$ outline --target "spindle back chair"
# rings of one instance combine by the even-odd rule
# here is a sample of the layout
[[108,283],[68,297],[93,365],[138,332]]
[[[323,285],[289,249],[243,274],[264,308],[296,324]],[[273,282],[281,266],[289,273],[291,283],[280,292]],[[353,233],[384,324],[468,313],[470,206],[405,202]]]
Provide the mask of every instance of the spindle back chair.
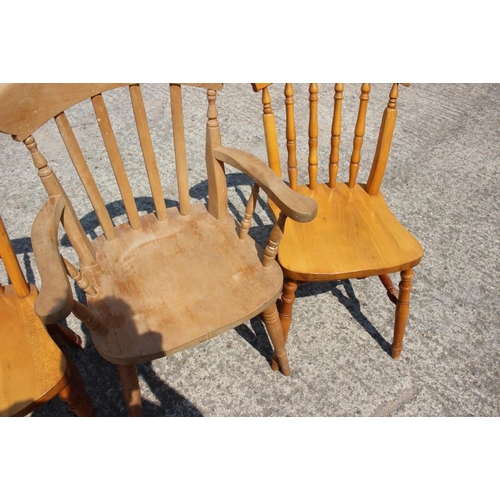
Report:
[[35,313],[34,306],[38,291],[35,285],[27,282],[16,257],[1,216],[0,217],[0,256],[11,283],[4,285],[0,283],[0,416],[25,416],[57,395],[79,416],[95,416],[92,403],[77,369],[64,345],[58,347],[47,331],[46,327]]
[[[300,225],[288,220],[278,254],[278,259],[286,276],[280,309],[280,315],[286,338],[290,325],[297,284],[301,282],[328,281],[361,278],[378,275],[385,287],[391,301],[397,305],[391,356],[398,358],[401,352],[404,333],[409,311],[409,298],[414,267],[421,261],[423,254],[422,246],[398,221],[388,207],[380,190],[387,164],[396,121],[399,84],[392,85],[387,106],[383,112],[377,143],[370,172],[366,184],[357,181],[365,132],[368,103],[371,89],[370,84],[362,84],[354,131],[352,151],[349,162],[347,182],[338,182],[342,129],[344,84],[335,83],[334,94],[328,99],[333,105],[328,163],[328,182],[318,183],[318,104],[319,99],[318,84],[309,84],[308,153],[308,184],[298,184],[297,140],[295,114],[294,86],[288,82],[284,89],[288,178],[291,189],[318,202],[318,215],[311,223]],[[253,84],[254,91],[262,94],[264,128],[269,167],[281,178],[278,132],[268,84]],[[401,272],[400,291],[393,285],[389,273]],[[271,200],[271,209],[276,212]]]
[[[290,371],[276,304],[282,285],[283,273],[274,259],[286,216],[298,221],[309,221],[316,213],[316,203],[292,191],[260,161],[245,153],[221,146],[216,96],[221,84],[170,84],[169,89],[175,165],[179,198],[178,206],[167,208],[140,84],[43,84],[0,87],[0,130],[12,134],[28,148],[49,198],[37,216],[32,231],[32,242],[42,281],[40,295],[36,305],[37,312],[45,321],[57,321],[72,313],[90,328],[95,348],[107,360],[118,365],[124,398],[129,415],[141,415],[141,402],[136,364],[167,356],[209,339],[261,314],[275,349],[273,369],[288,375]],[[254,179],[282,211],[264,251],[251,238],[237,235],[235,219],[228,214],[227,188],[223,161],[229,163]],[[127,216],[127,221],[115,227],[65,110],[87,99],[91,103]],[[39,149],[32,133],[52,116],[104,233],[92,241],[88,238],[63,187]],[[133,192],[134,178],[129,178],[105,101],[114,88],[127,87],[154,205],[154,212],[140,215]],[[205,147],[206,175],[208,186],[208,203],[191,204],[190,199],[182,95],[184,85],[189,85],[205,89],[208,101]],[[57,242],[59,220],[77,253],[79,262],[75,265],[59,253]],[[86,294],[86,305],[74,299],[69,285],[68,274]],[[119,99],[119,107],[128,104]]]

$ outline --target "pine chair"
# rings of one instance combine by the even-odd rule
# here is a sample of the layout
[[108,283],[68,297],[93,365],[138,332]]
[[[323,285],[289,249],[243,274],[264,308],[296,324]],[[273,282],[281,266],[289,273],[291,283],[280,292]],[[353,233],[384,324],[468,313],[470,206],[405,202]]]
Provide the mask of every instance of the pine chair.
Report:
[[[316,201],[318,205],[318,215],[312,222],[302,225],[288,220],[277,257],[286,275],[280,308],[280,315],[286,339],[290,325],[297,283],[340,280],[378,276],[387,290],[389,299],[396,305],[394,333],[391,351],[393,359],[400,356],[409,310],[409,299],[412,286],[413,269],[423,258],[423,250],[420,244],[398,221],[388,207],[380,190],[389,155],[397,112],[398,84],[392,84],[388,105],[384,111],[372,165],[366,185],[357,182],[371,84],[362,84],[359,106],[349,167],[348,182],[337,182],[342,120],[343,83],[335,85],[330,154],[329,159],[329,183],[318,183],[318,84],[310,84],[309,89],[308,169],[309,185],[298,185],[297,178],[296,129],[294,113],[294,87],[288,83],[285,87],[286,138],[288,175],[291,189]],[[281,178],[281,169],[276,124],[268,84],[253,84],[254,91],[262,93],[264,129],[269,166]],[[399,290],[394,286],[388,274],[401,272]],[[277,216],[278,211],[271,199],[270,207]]]
[[[35,285],[27,283],[17,260],[3,222],[0,216],[0,257],[12,283],[4,286],[0,283],[0,416],[25,416],[57,395],[79,416],[95,416],[92,403],[79,374],[64,345],[58,347],[47,331],[46,327],[35,313],[34,306],[38,291]],[[58,329],[57,325],[51,325],[55,334]]]
[[[315,202],[294,192],[260,161],[246,153],[221,146],[216,96],[221,84],[170,84],[169,88],[175,161],[179,199],[178,206],[166,207],[140,84],[37,84],[0,87],[0,130],[10,134],[27,146],[49,198],[36,217],[32,231],[32,244],[42,283],[35,310],[45,321],[56,322],[72,313],[89,328],[96,350],[108,361],[118,365],[124,399],[130,416],[141,415],[141,400],[136,365],[175,353],[200,343],[239,325],[260,314],[274,346],[273,369],[288,375],[290,371],[276,301],[281,293],[283,274],[275,258],[285,219],[307,222],[315,216],[317,207]],[[92,105],[113,172],[123,200],[128,221],[115,226],[95,182],[65,111],[74,105],[88,99]],[[263,251],[244,231],[238,232],[236,221],[228,214],[227,187],[223,161],[252,177],[282,211]],[[127,175],[105,102],[114,87],[127,86],[154,204],[154,212],[140,216],[132,190],[133,183]],[[104,233],[91,241],[83,229],[68,196],[40,151],[32,135],[34,131],[53,117]],[[184,85],[204,88],[208,99],[205,154],[208,185],[208,203],[190,204],[185,134],[181,92]],[[57,242],[59,220],[79,258],[77,266],[61,256]],[[68,280],[68,274],[86,294],[86,305],[74,300]]]

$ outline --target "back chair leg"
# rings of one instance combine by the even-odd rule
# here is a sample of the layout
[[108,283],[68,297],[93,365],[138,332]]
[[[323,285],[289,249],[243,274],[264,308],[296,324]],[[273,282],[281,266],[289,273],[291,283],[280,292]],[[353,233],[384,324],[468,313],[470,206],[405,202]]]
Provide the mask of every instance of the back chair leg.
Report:
[[292,312],[293,305],[295,300],[295,294],[297,287],[297,281],[289,278],[285,277],[282,296],[281,299],[280,310],[279,314],[283,330],[284,339],[286,343],[291,322]]
[[141,396],[138,378],[136,365],[118,365],[118,370],[121,382],[123,395],[129,416],[136,417],[142,416],[142,411]]
[[272,363],[272,369],[277,372],[279,368],[285,377],[286,376],[290,375],[290,369],[287,355],[285,347],[285,341],[277,307],[275,303],[274,303],[262,312],[262,318],[265,324],[274,348],[274,353]]
[[401,271],[401,281],[399,285],[399,292],[396,304],[396,311],[393,341],[391,351],[392,357],[395,359],[399,358],[402,348],[404,334],[409,312],[409,304],[410,294],[412,287],[413,269]]

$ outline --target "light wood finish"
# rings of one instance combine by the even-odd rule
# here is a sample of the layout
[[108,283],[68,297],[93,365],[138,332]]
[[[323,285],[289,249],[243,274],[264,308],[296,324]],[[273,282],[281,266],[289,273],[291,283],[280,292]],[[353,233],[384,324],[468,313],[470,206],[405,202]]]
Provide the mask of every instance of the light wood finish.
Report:
[[309,87],[310,116],[309,117],[309,155],[308,160],[309,164],[308,168],[309,176],[309,186],[313,191],[316,187],[318,164],[318,99],[318,87],[316,83],[312,83]]
[[114,227],[102,197],[99,191],[78,143],[74,133],[64,112],[62,112],[54,118],[61,136],[75,168],[90,200],[100,224],[107,239],[113,239],[115,236]]
[[34,305],[38,292],[35,286],[27,283],[17,261],[3,223],[0,216],[0,256],[13,283],[2,288],[0,294],[0,416],[25,416],[57,395],[69,404],[70,408],[78,415],[83,416],[95,415],[90,398],[86,392],[79,374],[68,355],[59,348],[49,334],[46,328],[34,311]]
[[349,187],[353,188],[356,184],[357,177],[359,169],[359,165],[361,157],[361,151],[365,130],[367,107],[371,87],[369,83],[364,83],[361,88],[360,102],[353,143],[353,149],[349,171]]
[[182,104],[182,97],[181,86],[176,84],[171,84],[170,89],[171,107],[174,145],[176,167],[179,198],[179,209],[181,214],[185,215],[189,213],[190,209],[189,184],[187,166],[186,144],[185,143]]
[[[336,83],[331,133],[331,147],[328,165],[329,169],[329,182],[325,184],[316,184],[317,161],[317,98],[318,90],[315,84],[310,85],[310,110],[308,139],[310,149],[308,162],[311,179],[309,185],[297,185],[297,192],[315,201],[318,206],[318,216],[307,224],[299,224],[290,217],[286,222],[278,252],[278,260],[285,274],[284,288],[280,303],[280,315],[285,337],[290,326],[297,282],[345,280],[379,275],[391,301],[396,304],[396,318],[392,348],[392,357],[397,358],[401,351],[404,332],[409,310],[412,270],[423,258],[423,249],[417,240],[397,219],[391,212],[380,189],[388,158],[396,117],[396,102],[398,95],[398,84],[392,85],[387,106],[383,111],[377,146],[367,186],[358,182],[357,178],[366,123],[368,101],[371,85],[366,83],[362,85],[349,168],[349,182],[336,182],[340,163],[339,151],[342,129],[342,106],[344,85]],[[288,113],[291,106],[292,84],[285,84],[285,107]],[[389,273],[401,272],[402,279],[399,292],[392,283]],[[271,197],[268,202],[277,221],[284,208],[277,206]],[[287,132],[286,140],[295,142],[294,134]],[[295,165],[290,183],[295,183]]]
[[[181,206],[165,209],[146,113],[147,105],[144,101],[138,84],[129,85],[135,119],[156,211],[139,217],[133,193],[133,178],[128,179],[105,103],[107,99],[97,84],[87,88],[125,206],[130,222],[112,227],[93,188],[87,191],[108,230],[90,242],[74,214],[68,197],[31,136],[26,140],[49,197],[35,219],[32,230],[32,243],[42,282],[36,310],[45,321],[60,321],[71,312],[89,327],[96,350],[107,360],[119,366],[124,398],[130,415],[141,414],[140,392],[135,365],[175,353],[209,339],[243,323],[262,313],[275,351],[273,367],[278,368],[286,375],[290,373],[276,301],[281,292],[283,273],[275,258],[286,218],[298,221],[310,221],[318,210],[315,202],[292,191],[268,166],[251,155],[235,149],[222,147],[215,93],[222,84],[192,84],[205,89],[207,95],[206,160],[208,187],[208,204],[190,204],[186,159],[186,148],[181,98],[181,84],[170,85],[176,168]],[[50,106],[27,97],[32,106],[29,112],[36,115],[38,104],[44,109],[56,109],[55,117],[83,184],[91,175],[64,114],[66,108],[57,101],[57,94],[49,89],[34,87],[37,96],[50,96]],[[251,177],[255,182],[241,227],[228,212],[227,187],[224,165],[226,161]],[[260,188],[283,210],[264,250],[247,234]],[[60,257],[57,238],[60,219],[79,257],[79,267]],[[67,276],[74,279],[86,294],[86,306],[73,298]],[[71,92],[71,86],[60,90],[68,106],[67,97]],[[10,88],[8,106],[17,93]],[[75,92],[75,103],[82,100],[81,92]],[[4,103],[0,100],[0,126]],[[25,98],[26,87],[18,91]],[[13,131],[17,124],[9,122]]]
[[140,88],[138,84],[129,86],[130,95],[141,147],[146,167],[147,174],[157,216],[159,220],[166,220],[166,206],[164,198],[157,164],[147,120],[146,112]]
[[276,126],[274,113],[273,112],[271,102],[271,97],[267,87],[262,90],[263,119],[267,152],[269,166],[277,176],[281,178],[281,173],[279,153],[278,147]]
[[[286,133],[288,157],[287,163],[289,180],[291,189],[296,191],[297,187],[297,169],[296,146],[296,135],[294,111],[294,97],[293,99],[294,92],[292,84],[287,83],[285,87],[286,123]],[[277,140],[273,143],[277,149],[277,147]]]
[[101,133],[113,170],[120,192],[130,224],[133,229],[140,229],[140,223],[138,211],[128,178],[125,169],[111,123],[108,114],[102,94],[97,94],[91,98],[97,120]]
[[329,188],[335,188],[338,173],[340,157],[339,155],[341,135],[342,111],[342,105],[344,85],[341,83],[336,83],[335,87],[334,106],[334,110],[332,122],[331,137],[331,150],[329,168]]

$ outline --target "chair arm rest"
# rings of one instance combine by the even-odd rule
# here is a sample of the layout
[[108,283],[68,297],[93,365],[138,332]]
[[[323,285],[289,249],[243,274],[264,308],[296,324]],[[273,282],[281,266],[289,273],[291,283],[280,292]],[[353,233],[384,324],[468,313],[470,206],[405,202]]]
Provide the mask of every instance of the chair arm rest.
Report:
[[61,216],[65,205],[62,196],[51,196],[38,213],[34,221],[31,232],[31,237],[34,255],[41,279],[41,288],[35,303],[35,311],[44,323],[53,324],[63,320],[70,314],[73,306],[73,296],[63,261],[58,249],[58,228]]
[[236,149],[224,147],[219,147],[214,150],[215,156],[218,160],[231,165],[254,179],[261,188],[286,216],[298,222],[307,222],[315,218],[318,209],[317,204],[314,200],[308,197],[297,193],[291,189],[263,162],[249,153]]

